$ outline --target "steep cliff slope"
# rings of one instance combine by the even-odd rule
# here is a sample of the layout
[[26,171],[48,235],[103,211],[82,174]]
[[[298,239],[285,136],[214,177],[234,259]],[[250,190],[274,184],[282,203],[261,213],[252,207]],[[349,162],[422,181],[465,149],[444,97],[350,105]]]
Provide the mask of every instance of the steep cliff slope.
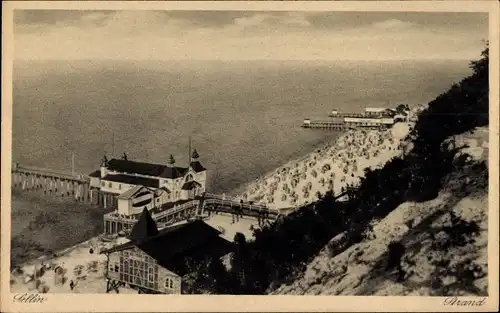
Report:
[[[336,235],[309,265],[303,275],[290,285],[283,285],[272,294],[386,295],[487,295],[488,171],[487,163],[488,153],[488,128],[484,127],[455,137],[456,146],[466,145],[457,159],[455,169],[448,177],[438,197],[432,200],[419,203],[409,202],[403,203],[383,219],[372,223],[372,229],[366,235],[366,239],[338,253],[345,234]],[[392,253],[389,243],[401,243],[405,250],[401,258],[404,277],[398,277],[395,270],[387,270],[386,266]]]

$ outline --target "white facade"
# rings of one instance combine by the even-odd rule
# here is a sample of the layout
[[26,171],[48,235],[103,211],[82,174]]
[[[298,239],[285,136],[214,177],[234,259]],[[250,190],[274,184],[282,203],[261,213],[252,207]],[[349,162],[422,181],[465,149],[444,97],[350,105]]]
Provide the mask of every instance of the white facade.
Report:
[[120,182],[116,182],[104,180],[100,180],[100,187],[101,191],[108,193],[112,193],[118,195],[130,189],[131,188],[136,187],[136,185],[122,183]]
[[[122,194],[127,193],[131,188],[143,186],[158,193],[154,201],[150,206],[155,207],[167,203],[190,199],[200,195],[206,190],[207,173],[205,168],[198,161],[198,153],[195,151],[190,161],[189,167],[185,168],[143,163],[126,160],[117,160],[105,161],[98,171],[91,174],[91,186],[98,189],[103,193],[115,195],[120,200],[118,204],[121,214],[132,214],[137,209],[124,199],[120,199]],[[191,181],[197,182],[186,186],[185,184]],[[145,175],[145,173],[154,174],[158,176]],[[139,173],[130,173],[127,171],[136,171]]]
[[117,213],[121,215],[129,216],[131,215],[140,214],[143,210],[145,208],[149,210],[163,205],[171,201],[170,194],[168,191],[161,189],[154,190],[154,189],[141,186],[136,186],[123,193],[117,197],[118,203]]
[[[165,294],[181,294],[182,284],[182,280],[180,276],[169,270],[161,266],[151,257],[137,248],[132,249],[109,254],[109,258],[107,275],[110,279],[122,281],[136,286],[153,289],[161,292]],[[138,268],[145,269],[143,275],[139,275]],[[158,288],[150,288],[151,285],[156,285]]]
[[382,113],[386,111],[386,108],[373,108],[367,107],[369,108],[365,108],[365,112],[368,113]]
[[386,125],[390,125],[394,124],[394,119],[392,118],[361,118],[349,117],[345,117],[343,122],[350,123],[359,124],[369,126]]
[[96,188],[100,188],[101,181],[99,177],[90,177],[90,187]]

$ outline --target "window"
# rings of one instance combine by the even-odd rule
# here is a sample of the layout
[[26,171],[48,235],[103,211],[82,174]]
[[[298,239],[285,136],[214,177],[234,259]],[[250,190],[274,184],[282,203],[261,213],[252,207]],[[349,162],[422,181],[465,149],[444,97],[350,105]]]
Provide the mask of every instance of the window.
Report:
[[108,184],[109,189],[110,188],[112,188],[112,183],[110,181]]
[[153,283],[154,281],[154,269],[151,265],[148,269],[148,282]]
[[101,183],[102,187],[105,187],[105,182],[103,180]]
[[118,187],[119,187],[119,191],[120,190],[122,189],[122,185],[120,183]]
[[119,266],[117,262],[113,262],[109,264],[109,271],[112,272],[117,272],[118,274],[119,270]]
[[166,278],[165,283],[165,288],[172,289],[173,287],[173,279],[169,278]]

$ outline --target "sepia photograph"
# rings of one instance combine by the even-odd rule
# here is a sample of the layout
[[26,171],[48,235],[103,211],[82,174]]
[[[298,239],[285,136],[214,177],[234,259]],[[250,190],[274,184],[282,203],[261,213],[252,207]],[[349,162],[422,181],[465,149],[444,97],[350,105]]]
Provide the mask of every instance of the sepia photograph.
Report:
[[[155,299],[175,295],[372,296],[442,297],[443,309],[477,309],[490,301],[498,306],[498,287],[491,284],[491,243],[491,219],[492,192],[498,196],[498,183],[491,185],[492,170],[498,175],[498,159],[492,159],[491,124],[499,121],[491,112],[490,12],[358,10],[242,9],[186,9],[80,8],[59,6],[55,8],[17,8],[12,11],[11,106],[8,116],[2,112],[2,131],[5,119],[9,120],[9,150],[2,143],[2,220],[9,219],[10,231],[1,233],[11,248],[2,250],[2,273],[7,273],[13,303],[46,302],[52,294],[155,295]],[[494,284],[498,285],[498,246],[496,251]]]

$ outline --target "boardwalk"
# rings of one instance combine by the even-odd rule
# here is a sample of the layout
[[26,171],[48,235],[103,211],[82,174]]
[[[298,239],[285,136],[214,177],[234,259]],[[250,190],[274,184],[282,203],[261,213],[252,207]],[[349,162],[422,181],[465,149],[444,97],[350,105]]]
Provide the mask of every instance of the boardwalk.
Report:
[[305,119],[302,125],[303,128],[322,129],[340,131],[358,128],[360,127],[366,129],[385,129],[392,126],[393,123],[387,123],[384,121],[379,123],[375,122],[365,121],[355,121],[357,122],[347,120],[345,121],[312,121],[308,119]]
[[57,179],[67,181],[72,181],[76,182],[85,183],[89,181],[89,177],[86,175],[51,169],[41,168],[29,166],[22,166],[18,164],[12,166],[11,173],[26,175],[30,175],[38,177],[47,178]]
[[343,122],[325,121],[311,121],[307,120],[303,123],[302,127],[305,128],[327,129],[330,130],[337,130],[341,131],[342,130],[346,130],[350,128],[349,125]]
[[58,170],[28,166],[23,166],[17,163],[12,165],[11,174],[11,188],[19,188],[24,191],[43,190],[45,194],[50,194],[64,197],[72,195],[76,201],[80,201],[94,203],[98,204],[102,203],[102,195],[99,195],[95,190],[91,190],[90,185],[90,179],[87,175]]

